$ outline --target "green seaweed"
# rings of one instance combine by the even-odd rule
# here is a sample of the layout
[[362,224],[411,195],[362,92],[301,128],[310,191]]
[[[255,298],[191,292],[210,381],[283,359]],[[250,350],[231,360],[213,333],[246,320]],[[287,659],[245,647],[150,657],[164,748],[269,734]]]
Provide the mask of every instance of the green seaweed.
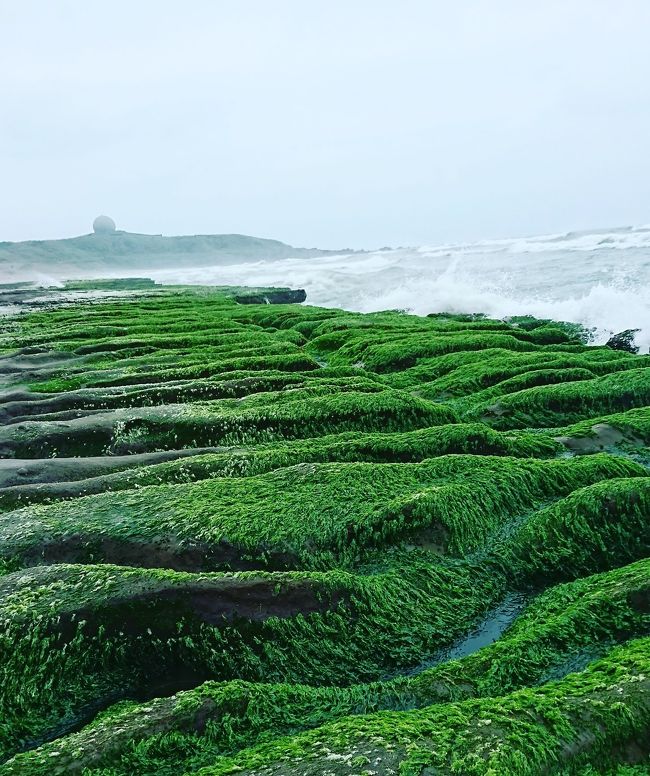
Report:
[[[0,774],[78,773],[82,776],[215,776],[220,773],[333,775],[550,774],[584,776],[647,773],[650,704],[648,628],[650,479],[650,358],[590,345],[590,332],[575,324],[522,317],[496,321],[478,314],[416,316],[393,310],[367,314],[300,305],[305,293],[286,289],[163,287],[142,279],[75,282],[43,293],[42,303],[0,320],[0,457],[13,458],[0,471],[0,618]],[[470,652],[472,630],[523,595],[530,602],[512,625],[481,650]]]
[[79,732],[15,758],[0,773],[48,774],[52,764],[51,752],[57,752],[57,766],[73,773],[85,767],[113,767],[115,774],[174,774],[185,768],[207,765],[218,755],[293,732],[314,727],[349,714],[366,714],[383,710],[404,710],[476,697],[498,697],[521,687],[538,685],[552,667],[564,661],[566,655],[581,654],[591,646],[604,643],[608,652],[612,639],[620,639],[644,632],[650,625],[649,613],[643,603],[649,581],[648,560],[624,568],[556,587],[534,600],[500,641],[458,661],[438,665],[415,676],[404,676],[388,681],[348,687],[312,687],[304,685],[258,684],[236,681],[220,683],[209,682],[196,689],[140,704],[131,703],[117,704]]
[[[212,478],[188,484],[149,486],[139,489],[84,497],[68,502],[32,506],[0,516],[0,556],[34,565],[53,559],[74,562],[120,562],[202,569],[235,568],[324,568],[357,563],[367,550],[412,541],[441,554],[463,555],[481,548],[491,534],[503,528],[507,521],[542,503],[600,479],[646,474],[644,467],[606,455],[550,461],[453,455],[408,464],[336,463],[303,463],[258,475],[230,478]],[[640,486],[632,479],[629,487],[636,493]]]

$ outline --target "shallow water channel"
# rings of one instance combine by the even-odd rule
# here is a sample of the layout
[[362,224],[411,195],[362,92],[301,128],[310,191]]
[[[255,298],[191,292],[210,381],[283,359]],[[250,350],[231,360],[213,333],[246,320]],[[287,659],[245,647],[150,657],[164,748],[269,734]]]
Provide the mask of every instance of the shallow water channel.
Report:
[[529,593],[517,592],[512,592],[507,594],[500,604],[490,610],[473,630],[447,647],[438,651],[410,669],[399,671],[384,678],[392,678],[397,675],[404,676],[413,676],[442,663],[463,658],[498,640],[524,609],[531,597]]

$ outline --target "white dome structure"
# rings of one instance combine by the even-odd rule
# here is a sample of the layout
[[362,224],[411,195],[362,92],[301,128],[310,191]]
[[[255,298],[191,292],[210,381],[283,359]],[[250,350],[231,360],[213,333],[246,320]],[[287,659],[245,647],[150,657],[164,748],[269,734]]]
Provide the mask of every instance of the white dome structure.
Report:
[[93,221],[93,229],[95,234],[109,234],[116,231],[116,225],[112,218],[105,215],[100,215]]

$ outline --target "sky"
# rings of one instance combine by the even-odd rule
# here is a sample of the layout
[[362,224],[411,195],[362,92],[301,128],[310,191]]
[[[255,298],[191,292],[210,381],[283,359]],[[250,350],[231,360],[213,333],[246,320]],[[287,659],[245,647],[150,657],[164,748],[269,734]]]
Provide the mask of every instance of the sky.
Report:
[[646,0],[443,0],[113,0],[108,4],[81,0],[0,0],[0,241],[65,237],[89,232],[95,215],[106,213],[127,231],[172,234],[240,233],[279,239],[298,246],[373,248],[389,245],[425,245],[650,222],[650,3]]

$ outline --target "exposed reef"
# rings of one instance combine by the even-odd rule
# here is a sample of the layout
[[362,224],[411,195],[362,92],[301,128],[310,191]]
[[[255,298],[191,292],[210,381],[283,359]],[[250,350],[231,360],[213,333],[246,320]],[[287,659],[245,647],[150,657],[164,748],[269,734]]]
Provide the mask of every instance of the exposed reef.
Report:
[[579,326],[525,318],[504,321],[465,315],[411,316],[392,311],[366,315],[307,306],[302,290],[159,286],[144,278],[73,282],[49,291],[14,285],[0,290],[10,314],[0,319],[0,776],[226,776],[383,776],[542,776],[639,776],[650,772],[650,358],[618,346],[588,346]]

